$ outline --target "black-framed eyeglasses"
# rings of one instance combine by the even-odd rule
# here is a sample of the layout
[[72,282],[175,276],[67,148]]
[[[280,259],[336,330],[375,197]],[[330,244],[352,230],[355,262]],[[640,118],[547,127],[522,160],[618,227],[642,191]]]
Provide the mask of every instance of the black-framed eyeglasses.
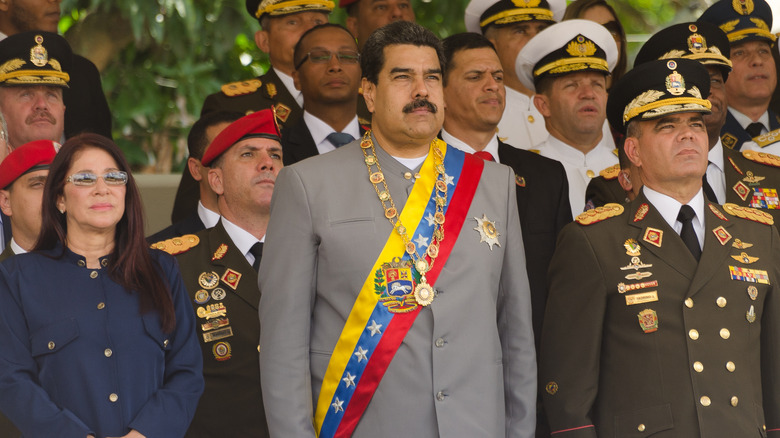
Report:
[[72,183],[77,186],[94,186],[97,182],[98,178],[102,178],[105,184],[118,186],[119,185],[126,185],[128,181],[128,174],[123,171],[110,171],[101,176],[95,174],[90,172],[79,172],[68,177],[66,181]]
[[328,50],[314,50],[305,54],[295,67],[297,71],[307,59],[314,63],[328,63],[335,54],[340,63],[345,64],[355,64],[359,63],[360,57],[359,53],[357,51],[349,50],[341,50],[335,53]]

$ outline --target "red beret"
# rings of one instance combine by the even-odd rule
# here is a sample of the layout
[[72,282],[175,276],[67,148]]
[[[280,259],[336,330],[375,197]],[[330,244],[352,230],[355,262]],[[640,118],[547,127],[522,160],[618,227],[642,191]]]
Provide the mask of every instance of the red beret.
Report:
[[38,140],[23,145],[14,149],[0,164],[0,188],[5,189],[21,176],[33,170],[47,169],[53,160],[61,145],[56,142],[48,140]]
[[255,137],[267,138],[275,140],[281,143],[279,130],[275,119],[275,115],[272,109],[265,109],[248,115],[241,118],[232,123],[219,133],[206,150],[201,161],[204,166],[208,166],[222,154],[235,144],[243,139]]
[[339,3],[339,7],[341,8],[345,8],[354,3],[358,2],[360,0],[340,0]]

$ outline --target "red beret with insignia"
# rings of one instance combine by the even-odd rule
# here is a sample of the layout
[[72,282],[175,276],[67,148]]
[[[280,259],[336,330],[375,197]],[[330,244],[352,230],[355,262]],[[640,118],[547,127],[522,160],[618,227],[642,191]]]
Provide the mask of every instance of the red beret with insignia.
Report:
[[49,140],[40,140],[27,143],[13,150],[0,164],[0,188],[5,189],[13,183],[16,179],[29,172],[48,168],[60,147],[59,143]]
[[208,166],[222,154],[239,141],[249,138],[255,138],[255,137],[271,139],[281,143],[279,130],[274,113],[272,109],[265,109],[248,115],[241,118],[232,123],[219,133],[206,150],[201,161],[204,166]]

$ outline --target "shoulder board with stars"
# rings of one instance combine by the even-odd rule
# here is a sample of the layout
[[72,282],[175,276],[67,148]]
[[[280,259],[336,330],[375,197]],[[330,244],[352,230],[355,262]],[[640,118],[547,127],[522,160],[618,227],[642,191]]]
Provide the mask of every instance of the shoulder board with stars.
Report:
[[575,218],[576,222],[582,225],[590,225],[612,217],[618,216],[623,213],[624,209],[622,205],[614,203],[608,203],[603,206],[592,209],[582,213]]
[[611,180],[617,178],[619,174],[620,170],[620,164],[616,164],[614,165],[606,168],[600,171],[599,174],[601,176],[605,179],[607,180]]
[[176,237],[155,243],[150,246],[151,248],[161,250],[173,255],[181,254],[188,251],[198,245],[200,241],[196,235],[192,234],[188,234],[178,237]]
[[262,81],[256,78],[247,80],[235,82],[222,85],[221,90],[225,95],[229,97],[240,96],[252,93],[256,91],[262,85]]
[[733,216],[751,220],[757,222],[768,225],[773,225],[774,223],[773,217],[770,214],[753,208],[740,206],[732,203],[727,203],[722,205],[725,212]]
[[754,162],[755,162],[775,167],[780,167],[780,156],[752,150],[747,150],[742,152],[743,157]]
[[769,145],[776,143],[780,138],[780,129],[775,130],[754,138],[753,140],[759,147],[763,148]]

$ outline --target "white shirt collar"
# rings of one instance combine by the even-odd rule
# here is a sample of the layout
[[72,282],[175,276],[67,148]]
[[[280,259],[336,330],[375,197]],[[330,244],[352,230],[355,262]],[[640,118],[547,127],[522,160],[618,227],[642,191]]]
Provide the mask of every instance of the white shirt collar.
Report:
[[198,215],[201,221],[204,225],[206,229],[212,228],[216,225],[219,220],[220,216],[219,214],[205,207],[199,199],[197,209]]
[[264,238],[259,240],[250,233],[227,220],[226,218],[222,217],[221,220],[224,227],[227,233],[240,252],[245,255],[245,257],[250,265],[254,264],[255,258],[249,251],[255,243],[264,241]]
[[[746,115],[737,110],[730,106],[728,108],[736,120],[744,130],[749,125],[754,122]],[[770,125],[768,111],[766,111],[759,117],[760,118],[756,121],[761,123],[764,127],[764,131],[768,131]]]
[[[645,185],[642,189],[649,202],[656,208],[664,219],[678,235],[682,229],[682,224],[677,219],[682,204],[676,200],[669,196],[656,191]],[[704,199],[703,190],[700,188],[696,195],[687,203],[694,211],[696,215],[693,221],[693,226],[700,244],[703,248],[704,234]]]
[[27,253],[28,251],[25,250],[17,244],[13,237],[11,239],[10,245],[12,250],[15,255]]
[[303,96],[301,92],[295,88],[294,81],[292,77],[282,72],[274,67],[272,67],[276,73],[282,83],[289,92],[294,98],[298,104],[302,109],[304,102]]
[[[441,133],[442,139],[448,144],[462,151],[473,154],[476,150],[468,144],[455,137],[442,128]],[[498,139],[496,135],[493,135],[488,143],[482,151],[489,152],[493,157],[495,162],[499,162],[498,147]]]
[[[337,149],[326,137],[336,130],[317,117],[304,110],[303,117],[305,123],[320,154],[321,154]],[[360,126],[356,114],[348,125],[341,132],[352,135],[356,139],[360,139]]]

